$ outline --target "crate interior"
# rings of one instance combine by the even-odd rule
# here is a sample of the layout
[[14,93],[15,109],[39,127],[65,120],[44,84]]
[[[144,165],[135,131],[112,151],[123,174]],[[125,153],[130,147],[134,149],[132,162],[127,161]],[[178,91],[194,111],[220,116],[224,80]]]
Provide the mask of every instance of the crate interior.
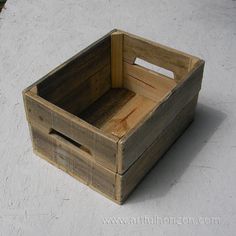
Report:
[[[108,35],[68,61],[57,69],[38,84],[36,90],[39,96],[75,115],[89,123],[106,132],[114,135],[120,138],[126,134],[133,128],[156,107],[161,103],[161,102],[182,79],[189,69],[189,63],[186,67],[184,71],[182,63],[178,71],[174,60],[165,66],[165,61],[169,54],[167,49],[167,57],[162,55],[166,51],[160,50],[160,57],[154,58],[154,63],[152,59],[152,48],[146,43],[125,34],[116,32],[114,35]],[[174,79],[135,63],[138,57],[152,63],[173,71],[174,73]]]

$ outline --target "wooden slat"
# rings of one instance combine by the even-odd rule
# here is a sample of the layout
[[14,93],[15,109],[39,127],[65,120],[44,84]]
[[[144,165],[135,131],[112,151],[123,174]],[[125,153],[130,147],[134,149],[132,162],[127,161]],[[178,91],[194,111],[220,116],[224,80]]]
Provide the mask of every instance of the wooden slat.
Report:
[[124,60],[132,64],[133,64],[136,57],[137,57],[155,65],[162,67],[173,72],[176,80],[181,80],[181,79],[187,71],[188,73],[189,65],[191,62],[191,58],[185,54],[173,49],[164,46],[136,36],[124,32],[124,49],[123,54]]
[[111,86],[110,73],[110,65],[108,64],[96,73],[83,82],[72,90],[70,92],[66,97],[63,97],[58,101],[54,104],[71,113],[76,115],[84,110],[101,96],[109,90]]
[[115,173],[107,169],[95,162],[83,153],[78,150],[71,145],[61,140],[56,138],[55,136],[51,136],[34,127],[31,127],[32,131],[34,146],[35,150],[37,154],[39,153],[46,157],[52,164],[57,166],[73,176],[75,176],[82,182],[98,190],[107,196],[115,200]]
[[71,114],[48,102],[42,98],[29,91],[25,93],[25,102],[27,113],[27,117],[30,124],[37,126],[41,128],[45,128],[49,131],[53,129],[59,132],[84,146],[89,149],[92,153],[95,160],[103,165],[109,169],[116,171],[116,161],[117,145],[118,139],[114,136],[107,134],[83,121],[77,117]]
[[97,101],[83,113],[79,116],[107,133],[114,135],[120,138],[132,129],[155,107],[156,103],[152,100],[141,95],[137,94],[125,89],[112,89]]
[[128,63],[124,62],[124,87],[144,96],[145,96],[157,102],[160,102],[176,85],[177,84],[175,80],[167,78],[164,76],[158,74],[140,66],[136,65],[132,65]]
[[105,94],[92,104],[86,110],[79,114],[79,117],[89,123],[97,127],[97,128],[101,128],[107,121],[111,119],[111,117],[115,114],[131,99],[135,96],[135,93],[126,89],[120,88],[112,88]]
[[182,81],[182,83],[178,84],[170,95],[155,109],[141,122],[130,132],[119,140],[118,145],[118,169],[119,173],[124,173],[128,168],[148,147],[156,138],[161,132],[173,119],[176,115],[199,91],[201,87],[202,76],[203,72],[204,63],[203,61],[192,71],[191,71],[187,78]]
[[152,144],[139,158],[128,170],[124,175],[117,175],[116,184],[117,182],[117,188],[116,192],[118,201],[123,202],[139,182],[145,175],[162,156],[168,149],[171,145],[182,133],[193,119],[195,108],[197,101],[197,96],[195,96],[183,109],[179,111],[177,116],[173,120],[161,133]]
[[[53,103],[57,103],[59,100],[63,100],[66,96],[70,96],[71,91],[73,91],[81,85],[85,81],[103,68],[108,65],[110,68],[110,57],[111,43],[110,34],[104,38],[100,40],[94,45],[88,48],[74,58],[74,59],[67,62],[60,66],[61,67],[52,73],[51,73],[42,81],[37,85],[38,89],[38,93],[40,96]],[[108,71],[109,75],[110,75],[110,70]],[[106,74],[104,77],[107,78]]]
[[112,87],[115,88],[121,88],[123,85],[123,34],[119,32],[115,32],[111,34],[111,67],[112,83]]
[[84,54],[90,50],[95,46],[99,44],[101,42],[108,38],[110,38],[110,35],[115,32],[117,32],[117,29],[113,29],[105,35],[91,44],[87,47],[79,52],[75,55],[66,61],[61,65],[57,66],[56,68],[51,71],[46,75],[39,79],[35,82],[23,90],[22,93],[23,94],[29,91],[34,87],[38,87],[40,83],[44,82],[45,81],[51,76],[59,71],[63,68],[71,64],[75,60],[79,57]]
[[116,113],[105,123],[101,126],[101,129],[116,136],[120,138],[122,137],[132,129],[155,107],[156,103],[148,98],[145,97],[137,94],[129,100],[120,110]]

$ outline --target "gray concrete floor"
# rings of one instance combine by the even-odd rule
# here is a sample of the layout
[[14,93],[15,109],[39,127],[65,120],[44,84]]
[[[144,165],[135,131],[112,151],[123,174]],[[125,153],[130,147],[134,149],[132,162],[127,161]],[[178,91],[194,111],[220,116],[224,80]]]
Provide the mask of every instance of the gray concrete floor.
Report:
[[[5,8],[0,15],[0,143],[0,235],[151,235],[234,235],[236,230],[236,190],[235,186],[236,174],[236,92],[236,1],[227,0],[131,1],[114,1],[36,0],[8,0]],[[25,117],[21,93],[23,89],[79,51],[112,29],[119,28],[145,37],[200,57],[206,61],[203,85],[200,95],[195,121],[139,186],[124,206],[118,206],[34,155],[32,151],[29,133]]]

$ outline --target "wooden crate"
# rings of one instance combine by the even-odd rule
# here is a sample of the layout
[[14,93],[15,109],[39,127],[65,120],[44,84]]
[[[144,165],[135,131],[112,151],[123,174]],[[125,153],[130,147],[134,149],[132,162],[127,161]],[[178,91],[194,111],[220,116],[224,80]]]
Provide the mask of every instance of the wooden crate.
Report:
[[[115,29],[23,91],[26,112],[31,132],[34,151],[40,156],[104,195],[118,203],[122,203],[137,184],[184,130],[192,120],[202,80],[204,61],[198,58],[119,30]],[[165,69],[173,72],[174,79],[136,64],[136,57]]]

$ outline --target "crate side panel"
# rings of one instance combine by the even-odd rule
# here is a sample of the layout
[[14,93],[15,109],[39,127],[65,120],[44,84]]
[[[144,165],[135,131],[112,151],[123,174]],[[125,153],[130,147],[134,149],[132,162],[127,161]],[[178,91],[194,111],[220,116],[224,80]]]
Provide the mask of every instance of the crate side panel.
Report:
[[[92,77],[96,81],[97,78],[93,77],[97,72],[100,78],[110,85],[111,83],[110,72],[111,57],[110,53],[111,49],[110,35],[109,35],[101,40],[91,47],[72,60],[68,63],[61,65],[61,68],[55,72],[51,74],[45,79],[37,85],[38,89],[38,94],[47,100],[59,106],[62,104],[63,105],[64,98],[71,97],[72,101],[75,96],[75,90],[80,88],[80,86],[84,86],[85,81]],[[90,86],[86,89],[94,89],[93,83],[88,83]],[[84,98],[79,93],[76,95],[80,95],[82,101]]]
[[170,96],[155,110],[142,122],[131,132],[126,136],[119,141],[118,150],[119,173],[124,173],[135,160],[146,150],[168,124],[171,123],[174,118],[178,113],[199,91],[201,87],[202,76],[203,72],[203,63],[199,67],[194,70],[190,76],[175,88]]
[[34,127],[32,127],[32,134],[35,150],[48,158],[51,162],[62,169],[66,172],[70,174],[74,175],[78,178],[84,183],[97,189],[110,197],[114,198],[115,192],[114,184],[115,182],[115,174],[108,170],[98,165],[94,162],[81,155],[81,153],[71,149],[71,148],[61,141],[52,136],[49,135]]
[[78,118],[65,112],[59,108],[49,103],[43,99],[29,92],[25,93],[25,102],[28,116],[28,120],[30,124],[35,125],[43,129],[47,129],[48,134],[52,128],[55,130],[84,146],[91,151],[94,160],[103,165],[107,168],[115,171],[116,169],[117,140],[104,135],[99,132],[95,128],[88,125],[87,123],[83,122]]
[[175,118],[161,133],[154,142],[141,156],[127,171],[124,175],[117,175],[118,181],[118,186],[119,191],[117,193],[119,201],[124,201],[130,193],[139,182],[145,175],[162,156],[169,148],[171,145],[182,133],[193,119],[195,109],[197,102],[197,96],[195,96],[178,114]]
[[124,34],[124,52],[123,56],[125,61],[133,64],[136,57],[144,60],[148,62],[166,69],[172,71],[174,74],[176,79],[179,80],[183,77],[183,75],[187,73],[189,68],[189,64],[191,63],[191,59],[187,56],[177,52],[176,50],[172,50],[166,47],[164,47],[158,44],[129,34]]
[[132,65],[128,63],[124,62],[124,87],[153,100],[157,102],[160,102],[176,85],[176,81],[174,80],[161,75],[155,72],[153,72],[145,68],[138,65]]
[[[61,97],[55,104],[61,108],[77,116],[83,111],[90,105],[107,92],[111,87],[110,63],[104,66],[104,67],[94,74],[87,79],[82,82],[77,86],[72,85],[70,91],[66,95],[66,96]],[[67,87],[64,88],[67,89]]]

